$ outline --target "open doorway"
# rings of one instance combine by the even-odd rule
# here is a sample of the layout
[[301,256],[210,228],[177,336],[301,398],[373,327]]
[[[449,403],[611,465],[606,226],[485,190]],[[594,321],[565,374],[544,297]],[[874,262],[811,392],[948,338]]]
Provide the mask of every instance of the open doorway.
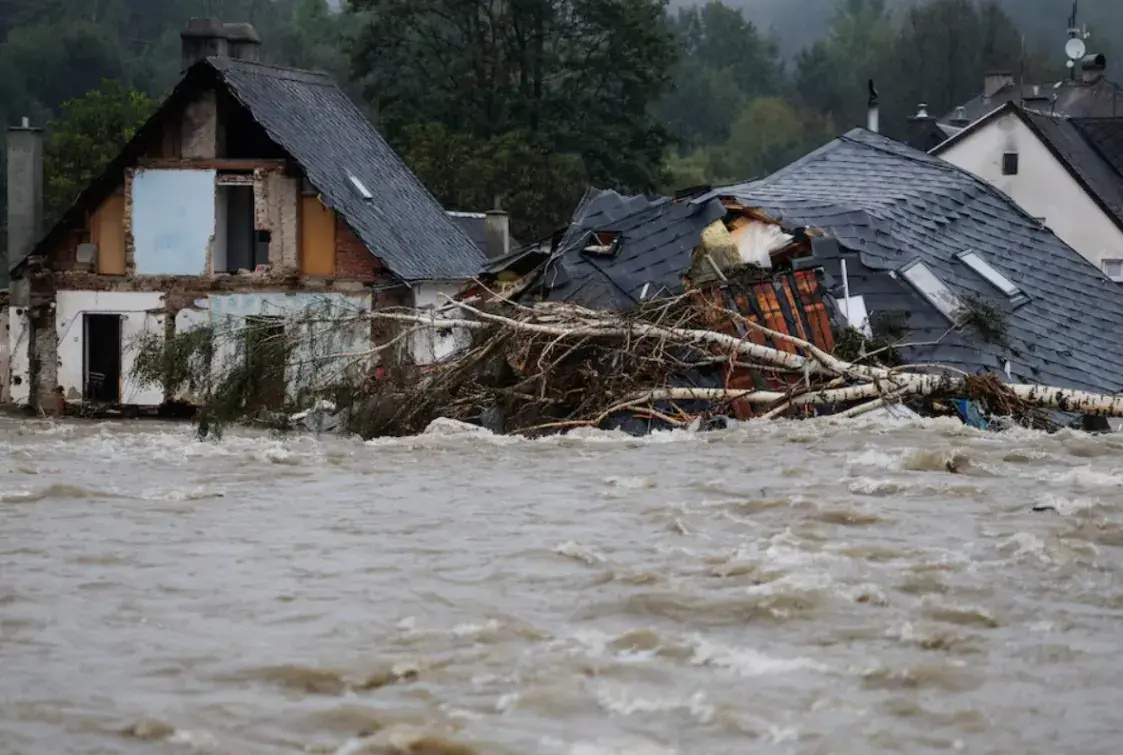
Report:
[[84,319],[84,398],[88,401],[109,404],[119,404],[122,366],[122,339],[121,314],[85,314]]
[[242,269],[253,271],[258,264],[265,264],[267,259],[263,260],[258,250],[259,245],[255,233],[254,198],[254,188],[252,184],[220,184],[218,188],[216,210],[216,238],[214,262],[215,273],[236,273]]

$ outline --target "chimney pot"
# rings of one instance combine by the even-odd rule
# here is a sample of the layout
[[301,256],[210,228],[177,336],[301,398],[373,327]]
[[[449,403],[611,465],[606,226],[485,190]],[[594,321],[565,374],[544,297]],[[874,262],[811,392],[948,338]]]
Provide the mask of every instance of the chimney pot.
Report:
[[11,261],[23,258],[41,237],[43,217],[43,130],[31,127],[29,118],[23,117],[21,121],[22,126],[9,128],[7,135],[7,243],[5,252],[0,260],[0,288],[7,288]]
[[488,211],[485,216],[485,253],[489,259],[496,259],[506,256],[510,251],[509,217],[507,212],[497,207]]
[[1007,72],[992,72],[987,74],[984,79],[984,96],[988,98],[993,97],[1002,90],[1015,84],[1014,76]]
[[918,119],[927,119],[930,117],[928,112],[926,103],[920,103],[918,107],[918,111],[914,117]]
[[228,45],[228,54],[232,58],[257,62],[260,58],[261,39],[253,25],[249,23],[235,22],[223,25]]

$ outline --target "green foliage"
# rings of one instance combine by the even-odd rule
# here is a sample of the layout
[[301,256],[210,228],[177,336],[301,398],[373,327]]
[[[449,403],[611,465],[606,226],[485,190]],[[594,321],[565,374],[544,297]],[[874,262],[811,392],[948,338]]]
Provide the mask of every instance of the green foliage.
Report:
[[[350,14],[358,29],[353,58],[354,69],[389,141],[403,150],[410,165],[427,174],[423,160],[415,155],[418,128],[427,129],[426,145],[435,146],[431,136],[442,132],[451,152],[478,148],[484,156],[540,153],[529,170],[541,186],[556,181],[567,186],[579,165],[582,181],[629,191],[650,191],[663,181],[663,155],[671,137],[650,108],[667,87],[676,56],[673,37],[665,24],[661,0],[525,0],[493,3],[474,0],[449,4],[446,0],[354,0]],[[566,221],[573,206],[552,205],[542,197],[518,198],[519,189],[503,192],[510,208],[520,204],[545,210],[521,219],[538,236]],[[451,171],[437,195],[477,203],[481,182],[453,163],[441,167]],[[487,209],[490,197],[483,206],[463,206],[458,209]]]
[[64,103],[61,107],[61,117],[49,124],[47,140],[44,149],[44,165],[45,181],[44,196],[45,214],[49,221],[57,219],[70,206],[81,191],[126,144],[154,110],[157,103],[143,93],[129,89],[116,80],[104,79],[98,89],[91,90],[81,97]]

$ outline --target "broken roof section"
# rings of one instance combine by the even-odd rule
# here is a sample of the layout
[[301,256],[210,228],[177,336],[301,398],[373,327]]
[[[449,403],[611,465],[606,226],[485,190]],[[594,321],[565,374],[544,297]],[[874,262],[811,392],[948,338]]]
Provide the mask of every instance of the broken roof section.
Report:
[[[1025,213],[1008,197],[974,176],[934,157],[858,128],[762,180],[717,190],[699,198],[701,202],[729,195],[780,220],[786,227],[811,226],[833,238],[813,240],[814,256],[831,277],[830,292],[837,301],[843,299],[842,264],[845,259],[851,296],[862,295],[874,324],[904,328],[912,345],[901,350],[906,361],[947,364],[971,373],[998,371],[1017,381],[1113,393],[1123,388],[1123,342],[1116,336],[1123,327],[1123,292],[1090,263]],[[971,326],[955,329],[943,311],[949,301],[963,311],[991,308],[990,331]],[[1002,278],[993,280],[974,260],[963,257],[972,252]],[[1005,281],[1017,288],[1016,296],[1003,290]]]
[[[82,192],[72,208],[31,254],[38,254],[83,213],[93,207],[119,184],[124,170],[134,164],[165,120],[201,92],[214,87],[224,89],[249,112],[272,140],[300,166],[330,208],[336,210],[363,242],[394,274],[405,281],[466,279],[476,275],[486,257],[445,213],[442,207],[329,75],[228,58],[213,57],[192,65],[170,96],[101,175]],[[12,260],[13,270],[25,260]]]
[[721,202],[699,203],[662,198],[650,199],[640,196],[625,196],[613,191],[589,189],[580,203],[554,257],[543,271],[541,283],[546,300],[571,302],[592,308],[627,309],[646,299],[682,292],[682,277],[690,267],[692,253],[707,226],[725,215]]

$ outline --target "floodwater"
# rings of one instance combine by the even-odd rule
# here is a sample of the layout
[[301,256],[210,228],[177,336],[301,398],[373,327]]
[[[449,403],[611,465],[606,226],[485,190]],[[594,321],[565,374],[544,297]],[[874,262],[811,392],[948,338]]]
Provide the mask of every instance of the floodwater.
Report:
[[2,420],[0,429],[0,753],[413,753],[417,755],[755,753],[1117,753],[1123,750],[1123,710],[1117,698],[1123,666],[1123,436],[976,432],[951,421],[858,420],[767,424],[708,434],[670,433],[642,440],[594,432],[536,442],[455,432],[388,441],[241,434],[199,443],[188,425],[144,423],[72,424]]

